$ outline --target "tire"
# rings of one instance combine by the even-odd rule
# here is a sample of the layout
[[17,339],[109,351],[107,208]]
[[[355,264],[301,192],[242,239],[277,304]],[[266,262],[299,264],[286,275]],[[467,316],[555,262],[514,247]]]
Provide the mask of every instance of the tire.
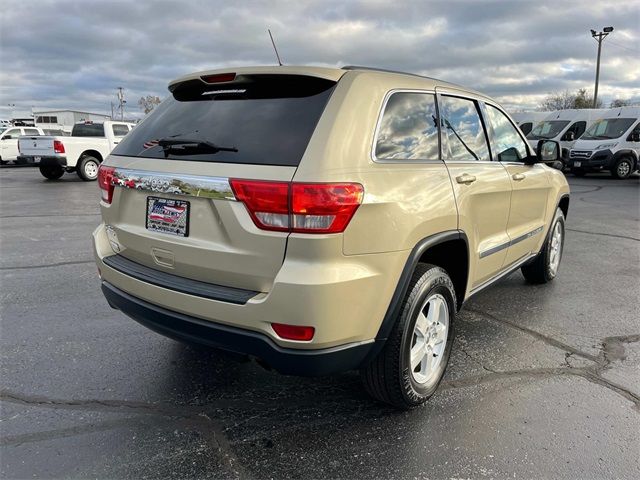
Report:
[[521,270],[523,275],[528,282],[534,284],[542,284],[550,282],[556,277],[561,260],[563,251],[565,235],[565,219],[562,210],[558,208],[553,219],[549,233],[546,238],[542,249],[532,262],[522,267]]
[[100,164],[99,160],[92,156],[86,155],[81,158],[79,162],[76,170],[79,177],[84,181],[93,181],[97,180],[98,174],[98,169]]
[[62,177],[64,173],[64,169],[60,166],[39,166],[39,170],[42,175],[47,179],[52,180],[56,180]]
[[[418,264],[409,284],[407,292],[391,333],[380,353],[366,366],[361,370],[361,376],[366,390],[372,397],[401,409],[407,409],[422,404],[434,394],[444,374],[449,358],[454,336],[454,321],[456,309],[456,298],[453,284],[446,271],[439,267],[427,264]],[[417,357],[423,360],[411,368],[411,349],[416,350]],[[419,343],[428,345],[429,350],[420,350]],[[416,325],[420,316],[423,327],[421,329]],[[432,369],[427,368],[430,360]]]
[[579,169],[572,169],[571,172],[574,176],[579,177],[584,177],[586,174],[587,173],[583,170]]
[[633,160],[628,157],[620,157],[615,163],[611,169],[611,173],[614,178],[621,179],[625,179],[629,177],[634,171],[633,164]]

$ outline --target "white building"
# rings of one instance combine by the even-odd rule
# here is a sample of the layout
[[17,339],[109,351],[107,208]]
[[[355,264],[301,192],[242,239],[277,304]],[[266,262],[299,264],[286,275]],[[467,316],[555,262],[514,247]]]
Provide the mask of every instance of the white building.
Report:
[[34,111],[35,126],[43,129],[58,130],[62,130],[70,134],[74,124],[85,121],[89,121],[97,123],[112,119],[109,115],[71,110],[51,110],[47,111]]

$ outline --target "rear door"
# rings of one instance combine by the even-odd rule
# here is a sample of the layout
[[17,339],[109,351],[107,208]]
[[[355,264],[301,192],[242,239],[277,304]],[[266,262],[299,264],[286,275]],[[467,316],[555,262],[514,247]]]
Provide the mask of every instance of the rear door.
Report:
[[[104,164],[115,168],[116,184],[111,205],[102,204],[103,219],[110,228],[120,255],[143,265],[180,276],[222,285],[268,292],[283,262],[288,235],[288,231],[269,231],[257,227],[254,218],[262,218],[260,212],[249,212],[244,203],[233,201],[235,194],[230,186],[230,179],[246,179],[261,182],[290,182],[335,85],[333,81],[298,75],[244,75],[220,85],[206,83],[198,78],[175,86],[172,95],[121,140]],[[266,189],[262,193],[275,199],[283,190],[259,182],[254,189]]]
[[502,164],[508,173],[512,188],[511,205],[507,227],[507,231],[510,241],[509,247],[506,251],[505,266],[516,263],[539,249],[544,234],[547,200],[552,188],[543,164],[525,165],[522,160],[527,156],[527,145],[522,137],[507,115],[496,106],[485,104],[485,110],[489,126],[492,151],[495,160]]
[[456,94],[440,94],[438,100],[441,123],[443,153],[450,175],[458,207],[459,221],[459,228],[465,232],[468,239],[470,255],[470,288],[473,290],[500,272],[504,262],[509,241],[507,230],[511,192],[511,183],[507,172],[501,163],[491,161],[487,135],[481,117],[479,103],[474,99],[461,97]]

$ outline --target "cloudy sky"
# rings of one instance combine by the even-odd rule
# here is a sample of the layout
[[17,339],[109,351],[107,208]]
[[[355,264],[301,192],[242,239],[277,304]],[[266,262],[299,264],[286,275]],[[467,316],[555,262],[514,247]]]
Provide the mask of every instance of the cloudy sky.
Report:
[[497,98],[510,110],[534,109],[548,93],[583,88],[593,89],[597,45],[588,31],[611,25],[616,29],[603,43],[599,96],[608,104],[614,98],[633,98],[640,103],[640,0],[524,1],[389,1],[308,0],[263,2],[198,0],[56,1],[15,1],[0,13],[0,116],[4,118],[48,108],[68,108],[108,113],[118,86],[124,87],[130,116],[141,116],[136,100],[147,93],[165,97],[167,83],[177,76],[197,70],[238,65],[274,64],[275,58],[266,29],[271,28],[285,64],[306,64],[330,66],[364,65],[420,73],[472,87]]

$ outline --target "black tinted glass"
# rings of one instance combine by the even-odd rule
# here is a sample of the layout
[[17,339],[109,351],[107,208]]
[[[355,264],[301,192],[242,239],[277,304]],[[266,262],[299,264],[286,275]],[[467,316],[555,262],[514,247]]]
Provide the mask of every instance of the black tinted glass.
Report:
[[454,97],[442,96],[441,112],[443,136],[447,139],[449,160],[462,161],[474,160],[483,161],[490,161],[484,128],[481,122],[476,103],[472,100]]
[[[282,75],[254,75],[246,81],[221,86],[207,85],[198,80],[180,85],[167,100],[160,105],[119,143],[111,154],[137,157],[234,163],[297,166],[301,159],[336,82],[310,77]],[[163,139],[208,142],[220,147],[233,148],[238,151],[216,151],[211,148],[193,148],[180,151],[180,147],[163,149],[157,142]]]
[[93,123],[91,124],[77,124],[73,126],[72,132],[72,136],[77,137],[104,137],[104,128],[102,123]]
[[382,118],[377,140],[375,153],[377,158],[383,160],[408,160],[439,159],[438,144],[437,116],[434,95],[418,93],[395,93],[389,98]]

